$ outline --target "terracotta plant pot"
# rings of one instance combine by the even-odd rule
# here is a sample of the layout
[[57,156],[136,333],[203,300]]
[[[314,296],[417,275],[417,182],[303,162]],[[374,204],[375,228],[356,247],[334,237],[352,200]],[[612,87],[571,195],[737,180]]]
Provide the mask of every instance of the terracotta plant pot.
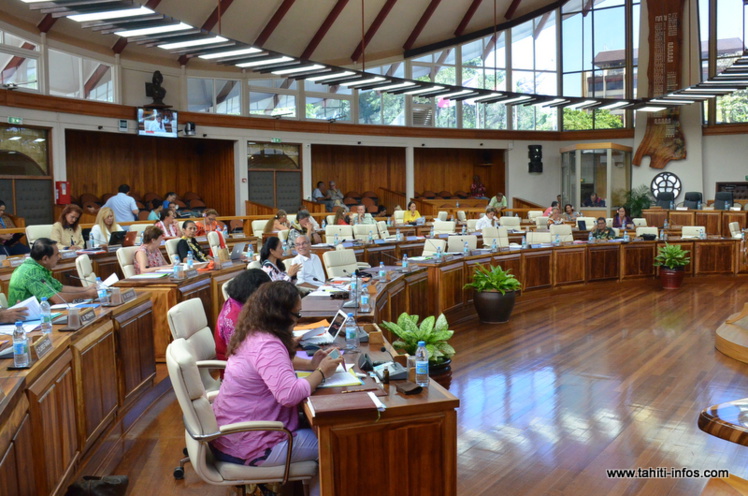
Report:
[[677,289],[681,286],[685,273],[684,269],[683,267],[672,269],[662,266],[660,269],[660,276],[661,282],[663,289]]
[[516,294],[515,290],[504,294],[497,291],[486,291],[484,292],[476,292],[474,295],[474,304],[481,322],[490,324],[497,323],[504,323],[508,322],[515,303]]

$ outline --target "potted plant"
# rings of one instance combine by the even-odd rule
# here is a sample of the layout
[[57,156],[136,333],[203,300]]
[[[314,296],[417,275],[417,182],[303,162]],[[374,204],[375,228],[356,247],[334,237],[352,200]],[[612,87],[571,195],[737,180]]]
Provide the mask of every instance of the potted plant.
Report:
[[689,251],[682,249],[680,245],[672,245],[667,243],[663,246],[659,247],[655,260],[654,265],[660,267],[660,277],[662,285],[664,289],[676,289],[680,287],[685,273],[684,267],[691,262],[688,256]]
[[473,280],[463,288],[472,288],[475,292],[473,299],[480,321],[484,323],[506,323],[509,319],[515,303],[516,294],[521,288],[521,284],[509,270],[503,270],[501,266],[487,268],[479,264],[473,275]]

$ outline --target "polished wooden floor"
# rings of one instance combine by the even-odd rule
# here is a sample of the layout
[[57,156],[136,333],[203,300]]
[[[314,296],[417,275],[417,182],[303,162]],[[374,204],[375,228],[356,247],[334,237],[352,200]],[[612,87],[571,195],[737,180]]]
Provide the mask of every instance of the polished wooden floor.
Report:
[[[519,301],[509,324],[484,326],[475,322],[454,326],[456,354],[451,392],[461,399],[458,415],[458,495],[571,495],[699,495],[708,479],[614,479],[606,477],[606,469],[648,467],[703,469],[727,469],[733,474],[748,478],[748,449],[710,436],[697,429],[697,415],[703,407],[748,396],[748,366],[721,355],[714,347],[714,329],[748,300],[748,277],[705,277],[687,280],[681,290],[664,292],[654,280],[619,283],[598,283]],[[185,481],[174,481],[171,473],[184,445],[181,416],[172,394],[163,398],[129,433],[125,456],[115,473],[130,475],[132,494],[178,495],[226,495],[231,491],[199,482],[188,464]]]

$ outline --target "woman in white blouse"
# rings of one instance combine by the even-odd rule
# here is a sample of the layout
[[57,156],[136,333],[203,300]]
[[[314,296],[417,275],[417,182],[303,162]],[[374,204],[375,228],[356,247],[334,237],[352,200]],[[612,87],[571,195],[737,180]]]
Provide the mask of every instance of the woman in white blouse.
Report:
[[488,227],[498,227],[499,225],[498,219],[496,217],[497,213],[497,209],[493,207],[487,207],[486,211],[484,216],[480,218],[476,224],[475,229],[478,231],[482,231],[483,228]]
[[108,207],[104,207],[99,210],[96,218],[95,223],[91,230],[90,235],[93,238],[94,246],[99,246],[105,248],[108,244],[112,232],[122,231],[122,228],[116,223],[113,210]]

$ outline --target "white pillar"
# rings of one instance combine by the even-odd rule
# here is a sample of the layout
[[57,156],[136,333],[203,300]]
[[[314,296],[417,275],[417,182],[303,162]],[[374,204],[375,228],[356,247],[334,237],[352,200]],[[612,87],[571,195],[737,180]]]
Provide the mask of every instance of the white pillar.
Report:
[[406,204],[401,206],[403,209],[407,209],[407,204],[414,196],[414,146],[407,146],[405,149],[405,172],[406,186],[405,188]]
[[302,145],[301,161],[303,183],[302,186],[302,197],[308,200],[311,196],[313,191],[312,164],[312,148],[311,143],[305,141]]

